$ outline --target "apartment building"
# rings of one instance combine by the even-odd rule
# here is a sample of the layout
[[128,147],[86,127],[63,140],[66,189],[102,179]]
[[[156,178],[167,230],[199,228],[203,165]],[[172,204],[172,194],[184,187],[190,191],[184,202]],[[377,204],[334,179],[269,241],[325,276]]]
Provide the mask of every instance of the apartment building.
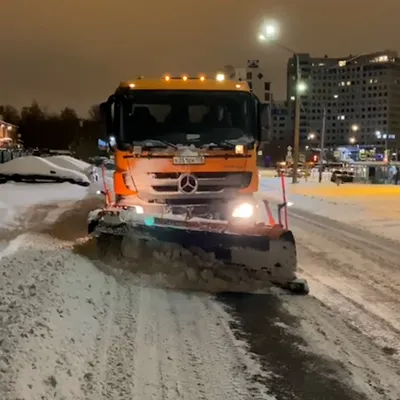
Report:
[[271,135],[273,140],[281,142],[291,142],[293,137],[292,122],[289,114],[288,105],[286,101],[273,101],[271,105]]
[[[301,115],[300,134],[302,142],[306,142],[311,133],[320,136],[322,127],[323,112],[326,108],[326,117],[325,142],[328,147],[351,144],[358,144],[364,147],[379,147],[400,148],[400,60],[397,53],[393,51],[381,51],[375,53],[349,56],[340,58],[320,57],[313,57],[309,54],[298,54],[301,78],[307,86],[307,91],[300,96],[301,102]],[[296,64],[294,57],[288,60],[287,71],[287,90],[288,112],[291,117],[294,113],[296,72]]]

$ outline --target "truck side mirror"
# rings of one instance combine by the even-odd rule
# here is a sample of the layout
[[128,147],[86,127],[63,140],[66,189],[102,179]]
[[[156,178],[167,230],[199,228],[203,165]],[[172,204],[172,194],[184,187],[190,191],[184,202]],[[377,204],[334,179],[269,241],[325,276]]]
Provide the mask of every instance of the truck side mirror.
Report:
[[112,110],[113,100],[111,96],[107,101],[100,104],[100,112],[103,122],[104,120],[106,132],[106,137],[112,136],[114,133]]

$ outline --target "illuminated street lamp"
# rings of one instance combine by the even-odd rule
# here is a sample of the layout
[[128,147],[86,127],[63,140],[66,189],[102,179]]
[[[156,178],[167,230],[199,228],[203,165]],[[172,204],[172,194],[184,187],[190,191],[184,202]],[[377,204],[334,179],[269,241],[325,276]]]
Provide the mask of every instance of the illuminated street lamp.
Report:
[[300,143],[300,114],[301,108],[300,97],[307,89],[307,85],[301,81],[300,66],[300,62],[298,53],[276,41],[279,36],[279,26],[273,22],[269,22],[263,26],[258,36],[259,40],[262,42],[269,42],[269,41],[288,52],[292,55],[295,60],[296,65],[295,86],[295,110],[294,133],[293,158],[293,168],[292,183],[298,183],[298,171]]
[[380,131],[375,131],[376,138],[379,140],[383,139],[384,141],[385,139],[385,155],[387,158],[389,147],[389,140],[391,140],[396,139],[396,135],[387,133],[383,133]]
[[307,88],[307,86],[305,82],[300,81],[300,83],[299,81],[296,87],[297,93],[303,94],[302,93],[306,92]]
[[[358,132],[360,128],[358,124],[352,124],[351,127],[351,131],[355,133],[357,133]],[[355,144],[357,141],[356,137],[354,136],[350,137],[349,140],[350,144]]]
[[310,133],[308,136],[308,140],[314,140],[316,137],[315,133]]
[[259,35],[259,38],[261,41],[274,40],[279,36],[279,27],[276,23],[272,22],[267,22],[264,26]]

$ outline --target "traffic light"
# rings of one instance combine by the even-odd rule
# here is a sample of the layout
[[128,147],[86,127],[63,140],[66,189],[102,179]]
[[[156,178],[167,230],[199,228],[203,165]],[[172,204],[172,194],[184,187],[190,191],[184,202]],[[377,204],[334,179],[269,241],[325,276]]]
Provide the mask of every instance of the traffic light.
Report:
[[313,161],[316,162],[318,161],[318,156],[316,155],[313,156]]

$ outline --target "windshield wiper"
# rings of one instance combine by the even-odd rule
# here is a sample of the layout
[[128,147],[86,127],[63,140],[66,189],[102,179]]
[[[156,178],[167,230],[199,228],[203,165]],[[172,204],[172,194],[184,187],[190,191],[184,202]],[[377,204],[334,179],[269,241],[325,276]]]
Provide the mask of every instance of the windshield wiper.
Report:
[[[230,140],[222,140],[217,142],[213,142],[208,145],[210,147],[215,147],[213,148],[219,147],[224,148],[233,149],[237,146],[235,145],[249,145],[255,142],[253,141],[255,140],[243,142],[239,141],[236,139],[232,139]],[[231,140],[235,142],[238,142],[236,143],[232,143]]]
[[214,142],[204,145],[205,146],[211,148],[216,148],[229,149],[233,149],[236,147],[233,144],[226,141],[221,141],[216,143]]
[[162,144],[165,145],[160,147],[164,147],[171,147],[175,149],[179,148],[174,144],[170,142],[160,139],[148,139],[142,141],[143,145],[143,147],[152,148],[159,147],[161,146],[160,145],[152,144],[149,145],[149,143],[153,142],[157,142]]

